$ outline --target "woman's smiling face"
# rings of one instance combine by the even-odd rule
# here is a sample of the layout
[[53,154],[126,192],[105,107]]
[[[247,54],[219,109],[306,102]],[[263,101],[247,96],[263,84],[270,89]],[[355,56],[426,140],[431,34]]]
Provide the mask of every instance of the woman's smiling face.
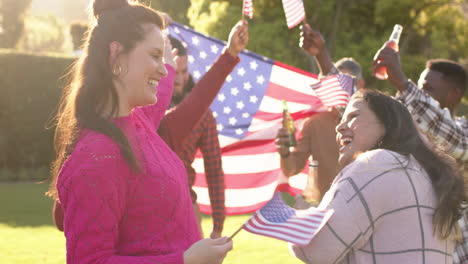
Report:
[[385,134],[385,129],[383,125],[368,105],[363,99],[357,98],[359,99],[352,99],[346,108],[340,123],[336,128],[337,134],[337,142],[340,148],[339,151],[339,160],[340,167],[344,167],[353,161],[359,154],[372,149],[381,141]]

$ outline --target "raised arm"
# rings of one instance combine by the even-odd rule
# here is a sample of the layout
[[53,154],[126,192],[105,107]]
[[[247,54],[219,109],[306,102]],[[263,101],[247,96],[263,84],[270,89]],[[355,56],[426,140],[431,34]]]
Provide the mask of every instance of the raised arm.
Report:
[[421,90],[417,88],[416,84],[411,81],[407,81],[405,88],[402,92],[397,93],[396,98],[399,100],[407,107],[419,129],[423,132],[429,135],[436,145],[458,161],[463,162],[468,161],[468,123],[465,118],[460,118],[459,123],[454,119],[447,108],[442,109],[436,100]]
[[380,66],[386,66],[387,68],[388,79],[393,86],[400,92],[404,92],[406,90],[408,79],[402,69],[400,61],[400,57],[399,53],[388,47],[385,46],[379,50],[376,57],[375,61],[379,61],[379,63],[372,66],[374,69]]
[[322,36],[320,32],[311,28],[309,24],[302,26],[300,42],[299,46],[305,50],[310,56],[313,56],[319,67],[321,75],[326,75],[330,74],[333,69],[335,68],[333,62],[325,45],[325,41]]
[[387,68],[389,80],[398,91],[396,98],[400,100],[409,110],[420,130],[430,136],[440,148],[447,152],[451,156],[459,161],[468,161],[468,122],[463,118],[457,123],[448,109],[442,109],[437,101],[429,95],[420,90],[413,82],[408,79],[402,70],[401,66],[399,53],[387,47],[380,50],[377,56]]
[[224,83],[225,79],[239,61],[238,53],[244,49],[248,42],[248,30],[246,22],[239,22],[233,28],[230,34],[227,48],[210,69],[195,86],[191,93],[178,105],[176,109],[167,114],[163,119],[160,126],[159,131],[160,136],[175,150],[181,147],[181,143],[189,134],[193,128],[207,110]]

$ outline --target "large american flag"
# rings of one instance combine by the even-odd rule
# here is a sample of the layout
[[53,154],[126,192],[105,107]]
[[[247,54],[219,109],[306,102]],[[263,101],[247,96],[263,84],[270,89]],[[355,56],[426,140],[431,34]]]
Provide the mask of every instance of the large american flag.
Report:
[[296,210],[288,206],[281,197],[280,193],[276,193],[270,201],[263,207],[259,210],[244,224],[243,228],[248,231],[257,234],[275,238],[299,245],[307,245],[326,223],[335,211],[331,210],[322,210],[312,207],[305,210]]
[[284,10],[286,18],[288,28],[292,28],[299,24],[301,21],[305,19],[305,13],[304,6],[302,0],[282,0]]
[[[282,105],[281,100],[287,100],[290,112],[297,128],[300,128],[302,123],[305,118],[317,112],[326,111],[326,108],[315,95],[310,85],[318,82],[315,75],[272,60],[249,51],[244,51],[239,54],[241,61],[227,78],[225,83],[211,106],[213,113],[217,120],[217,126],[222,154],[222,163],[225,174],[226,194],[226,213],[231,215],[254,212],[271,199],[281,177],[280,160],[275,148],[274,140],[282,120]],[[226,44],[222,41],[196,32],[186,26],[174,23],[169,28],[169,34],[178,39],[187,47],[188,54],[189,70],[195,81],[199,80],[221,53]],[[197,173],[194,189],[197,193],[200,210],[204,213],[210,214],[211,210],[202,157],[199,152],[193,164]],[[293,188],[303,189],[306,182],[307,173],[302,173],[297,176],[292,177],[289,182]]]
[[251,19],[253,18],[253,0],[243,0],[243,14],[246,15]]

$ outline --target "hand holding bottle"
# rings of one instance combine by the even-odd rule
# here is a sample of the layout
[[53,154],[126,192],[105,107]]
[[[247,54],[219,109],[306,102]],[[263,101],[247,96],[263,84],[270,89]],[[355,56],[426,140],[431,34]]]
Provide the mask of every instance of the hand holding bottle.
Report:
[[405,86],[408,80],[408,79],[402,70],[399,53],[392,49],[388,47],[384,47],[378,51],[376,55],[376,61],[379,61],[378,64],[373,66],[374,67],[382,66],[386,68],[386,73],[389,80],[399,91],[403,91],[407,88]]
[[296,130],[294,124],[294,122],[289,112],[287,103],[284,99],[282,102],[283,106],[283,126],[287,131],[289,135],[289,140],[287,146],[290,147],[295,147],[297,143],[296,141],[295,134]]
[[398,53],[399,49],[399,45],[398,47],[400,37],[403,29],[401,25],[396,24],[394,27],[392,34],[390,36],[389,40],[385,42],[382,48],[378,51],[374,57],[374,65],[373,63],[374,75],[375,77],[382,80],[386,80],[388,78],[387,69],[382,63],[382,59],[378,57],[378,55],[382,49],[386,48],[386,47],[391,49]]
[[277,151],[280,155],[280,156],[284,158],[288,156],[290,152],[289,147],[290,135],[286,128],[283,127],[278,130],[278,131],[275,142]]

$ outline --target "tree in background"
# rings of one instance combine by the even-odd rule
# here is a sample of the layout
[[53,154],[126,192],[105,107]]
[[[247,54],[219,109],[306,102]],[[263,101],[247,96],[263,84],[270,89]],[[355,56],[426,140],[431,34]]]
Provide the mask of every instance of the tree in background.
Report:
[[50,15],[29,15],[25,16],[23,33],[16,46],[18,50],[37,53],[43,53],[50,52],[71,54],[72,49],[66,29],[67,27],[65,22],[60,18],[54,15],[48,14]]
[[0,21],[2,30],[0,33],[0,48],[14,48],[22,35],[24,28],[24,16],[25,12],[29,7],[32,0],[0,0]]
[[146,4],[156,9],[164,12],[170,15],[171,18],[175,21],[186,25],[188,24],[187,11],[190,6],[190,0],[175,0],[177,1],[171,0],[141,0]]
[[[468,20],[463,10],[466,6],[466,1],[462,0],[335,0],[304,0],[308,22],[312,27],[321,31],[334,60],[348,56],[354,57],[361,63],[368,86],[382,90],[390,89],[389,83],[372,78],[371,65],[374,54],[388,38],[394,24],[402,24],[404,28],[400,48],[404,70],[412,79],[417,79],[427,59],[440,57],[460,61],[468,56]],[[263,0],[254,0],[254,19],[248,23],[251,37],[248,48],[253,51],[300,68],[310,70],[312,60],[308,59],[298,47],[299,28],[287,29],[281,1]],[[214,0],[192,0],[188,13],[189,22],[196,30],[225,40],[230,26],[241,18],[242,1]]]

